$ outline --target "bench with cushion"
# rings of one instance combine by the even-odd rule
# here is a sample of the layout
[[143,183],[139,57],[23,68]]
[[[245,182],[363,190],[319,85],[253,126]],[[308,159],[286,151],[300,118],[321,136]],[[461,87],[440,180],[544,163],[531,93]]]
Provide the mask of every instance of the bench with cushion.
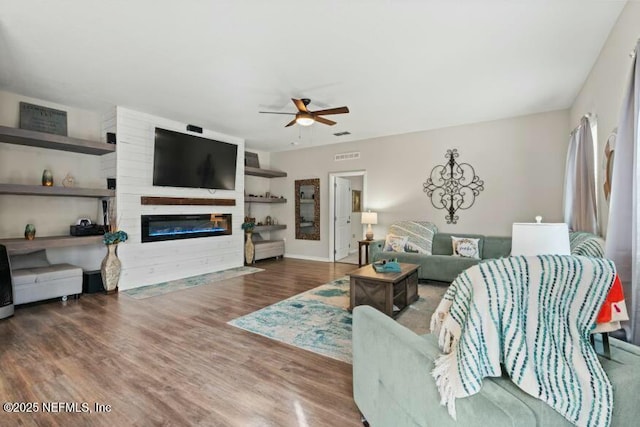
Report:
[[10,264],[14,290],[14,304],[21,304],[61,297],[65,300],[70,295],[77,296],[82,293],[82,268],[69,264],[51,264],[48,260],[44,249],[26,254],[10,255]]

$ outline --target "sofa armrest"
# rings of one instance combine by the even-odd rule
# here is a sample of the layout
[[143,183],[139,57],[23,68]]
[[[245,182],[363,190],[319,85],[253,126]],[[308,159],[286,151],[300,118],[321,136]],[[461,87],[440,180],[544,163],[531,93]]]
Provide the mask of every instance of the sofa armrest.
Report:
[[385,241],[386,240],[383,239],[379,240],[373,240],[369,245],[369,258],[372,262],[377,260],[376,256],[383,251]]
[[[569,422],[545,404],[531,397],[535,407],[541,407],[546,413],[536,416],[523,401],[527,395],[520,391],[516,397],[491,379],[485,379],[482,392],[456,401],[457,421],[450,417],[445,407],[440,405],[440,396],[431,373],[435,360],[440,353],[433,335],[419,336],[382,313],[368,306],[356,306],[353,311],[352,339],[353,347],[353,390],[355,403],[371,426],[393,426],[484,427],[488,425],[501,427],[570,426]],[[512,382],[507,378],[501,381]],[[537,425],[536,418],[542,421]]]
[[380,312],[368,306],[356,306],[353,311],[353,391],[356,404],[372,426],[397,425],[423,425],[414,416],[420,419],[419,413],[429,412],[426,403],[433,402],[437,407],[440,398],[435,387],[428,387],[428,381],[433,382],[430,372],[433,367],[433,358],[428,356],[429,343],[424,339]]

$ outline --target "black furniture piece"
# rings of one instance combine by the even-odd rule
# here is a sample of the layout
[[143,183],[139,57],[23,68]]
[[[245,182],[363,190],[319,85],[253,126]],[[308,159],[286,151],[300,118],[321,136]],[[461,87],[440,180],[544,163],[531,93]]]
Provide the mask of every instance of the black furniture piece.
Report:
[[8,253],[5,246],[0,245],[0,319],[6,318],[12,316],[14,313],[13,288]]
[[105,290],[104,288],[100,270],[96,270],[92,271],[83,271],[83,293],[92,294],[90,293],[104,292]]

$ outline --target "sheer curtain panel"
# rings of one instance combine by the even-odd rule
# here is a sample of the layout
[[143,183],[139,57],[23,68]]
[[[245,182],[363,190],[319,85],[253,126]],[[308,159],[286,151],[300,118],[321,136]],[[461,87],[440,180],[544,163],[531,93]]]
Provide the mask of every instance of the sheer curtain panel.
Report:
[[640,169],[639,165],[640,147],[638,136],[638,128],[640,93],[640,71],[637,65],[640,43],[635,48],[630,74],[619,119],[615,159],[612,177],[612,185],[609,216],[605,249],[605,256],[614,261],[619,276],[622,282],[627,303],[630,321],[623,324],[629,340],[635,344],[640,344],[640,283],[638,279],[640,258],[638,251],[640,240],[640,213],[638,207],[640,200]]

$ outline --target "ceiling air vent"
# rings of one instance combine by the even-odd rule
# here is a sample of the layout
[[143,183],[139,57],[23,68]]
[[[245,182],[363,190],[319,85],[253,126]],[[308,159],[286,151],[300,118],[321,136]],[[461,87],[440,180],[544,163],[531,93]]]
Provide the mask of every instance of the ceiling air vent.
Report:
[[350,132],[346,131],[342,131],[344,132],[338,132],[333,134],[333,135],[338,137],[341,136],[350,135]]
[[360,152],[348,152],[350,153],[345,153],[335,154],[334,159],[334,161],[340,161],[351,160],[360,159]]

